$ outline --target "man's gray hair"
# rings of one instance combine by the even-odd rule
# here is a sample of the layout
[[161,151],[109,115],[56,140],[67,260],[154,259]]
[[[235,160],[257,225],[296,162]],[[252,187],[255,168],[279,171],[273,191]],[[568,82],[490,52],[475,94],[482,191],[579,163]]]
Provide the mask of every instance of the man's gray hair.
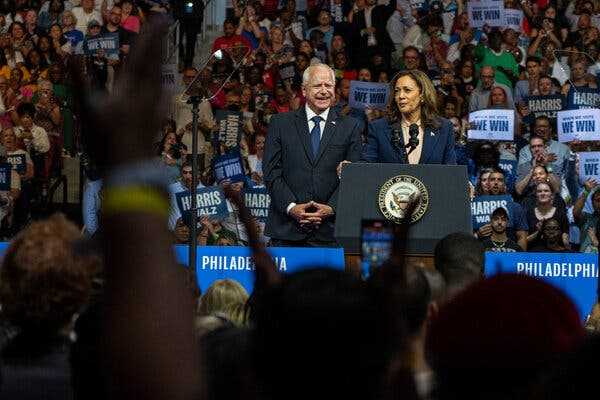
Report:
[[303,74],[302,86],[307,86],[311,76],[311,75],[315,70],[319,68],[323,68],[328,69],[330,73],[334,84],[335,86],[335,72],[329,65],[322,63],[319,64],[311,65],[306,68]]

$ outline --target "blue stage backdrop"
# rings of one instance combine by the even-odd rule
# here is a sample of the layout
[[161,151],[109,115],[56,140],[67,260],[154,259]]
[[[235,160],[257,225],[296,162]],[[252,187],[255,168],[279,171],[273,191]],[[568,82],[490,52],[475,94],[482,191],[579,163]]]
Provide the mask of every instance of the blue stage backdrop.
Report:
[[485,275],[489,277],[499,273],[513,273],[526,274],[543,280],[563,290],[577,306],[583,321],[591,310],[592,305],[596,302],[598,282],[598,255],[583,253],[529,253],[523,252],[513,253],[487,252],[485,260]]

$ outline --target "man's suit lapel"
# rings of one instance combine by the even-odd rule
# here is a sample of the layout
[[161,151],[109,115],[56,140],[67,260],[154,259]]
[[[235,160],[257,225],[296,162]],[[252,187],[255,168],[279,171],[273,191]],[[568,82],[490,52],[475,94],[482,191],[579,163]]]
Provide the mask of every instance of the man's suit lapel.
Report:
[[426,126],[424,130],[423,143],[423,148],[421,154],[420,161],[419,159],[419,164],[424,164],[428,163],[439,138],[439,129],[431,128],[430,126]]
[[329,111],[327,120],[326,120],[324,132],[322,134],[318,153],[314,163],[316,165],[324,153],[331,139],[334,135],[336,130],[336,126],[337,112],[332,108],[330,108]]
[[302,144],[307,157],[310,163],[314,164],[310,141],[310,133],[308,129],[308,124],[306,112],[304,107],[301,107],[296,113],[295,123],[296,127],[295,130],[299,137],[299,139]]

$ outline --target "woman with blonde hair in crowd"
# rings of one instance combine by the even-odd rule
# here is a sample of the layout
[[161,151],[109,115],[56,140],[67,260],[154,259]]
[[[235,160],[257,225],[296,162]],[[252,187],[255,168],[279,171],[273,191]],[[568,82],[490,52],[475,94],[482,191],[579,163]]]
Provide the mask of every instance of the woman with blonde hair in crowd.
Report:
[[228,309],[237,304],[245,304],[249,297],[247,292],[240,283],[232,279],[215,280],[200,298],[198,302],[197,311],[197,316],[206,316],[219,313],[225,314]]

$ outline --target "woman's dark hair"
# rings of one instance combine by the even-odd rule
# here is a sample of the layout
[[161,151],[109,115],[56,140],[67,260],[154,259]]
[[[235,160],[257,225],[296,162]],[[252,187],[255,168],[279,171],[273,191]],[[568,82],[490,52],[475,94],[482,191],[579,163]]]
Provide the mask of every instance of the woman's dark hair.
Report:
[[27,37],[28,35],[27,29],[26,29],[24,24],[20,22],[16,21],[13,21],[8,30],[8,33],[12,36],[14,26],[17,25],[19,25],[23,31],[24,33],[24,37]]
[[175,149],[172,147],[170,152],[174,159],[179,159],[182,155],[182,151],[185,146],[181,141],[181,137],[180,137],[174,132],[166,132],[163,136],[157,147],[157,156],[161,156],[165,148],[165,143],[169,135],[172,134],[176,137]]
[[421,105],[421,122],[426,126],[432,128],[438,128],[441,124],[438,111],[437,94],[432,82],[424,72],[417,70],[406,70],[398,73],[392,80],[390,84],[390,91],[391,93],[388,104],[388,119],[392,122],[396,122],[401,120],[401,115],[395,99],[395,90],[398,80],[403,77],[407,76],[414,80],[419,88],[422,100]]
[[496,146],[491,142],[487,141],[483,141],[476,144],[473,150],[473,154],[472,158],[478,168],[485,167],[498,167],[500,157],[500,153]]
[[545,229],[549,223],[554,222],[558,225],[559,229],[562,234],[562,228],[561,224],[558,219],[554,216],[553,217],[543,220],[541,224],[540,231],[540,240],[543,244],[547,244],[546,239],[547,241],[547,239],[544,234]]
[[25,65],[28,70],[30,70],[35,67],[32,62],[31,60],[32,56],[32,54],[37,53],[40,61],[39,62],[39,66],[37,66],[41,69],[44,69],[48,67],[48,64],[42,52],[36,47],[32,49],[31,49],[27,55],[25,61]]
[[485,195],[482,185],[482,176],[485,174],[489,174],[496,171],[492,168],[481,168],[479,172],[477,179],[475,190],[476,196]]
[[30,118],[34,118],[36,111],[35,107],[33,104],[29,103],[21,103],[17,108],[17,113],[20,118],[24,117],[25,116],[29,116]]

